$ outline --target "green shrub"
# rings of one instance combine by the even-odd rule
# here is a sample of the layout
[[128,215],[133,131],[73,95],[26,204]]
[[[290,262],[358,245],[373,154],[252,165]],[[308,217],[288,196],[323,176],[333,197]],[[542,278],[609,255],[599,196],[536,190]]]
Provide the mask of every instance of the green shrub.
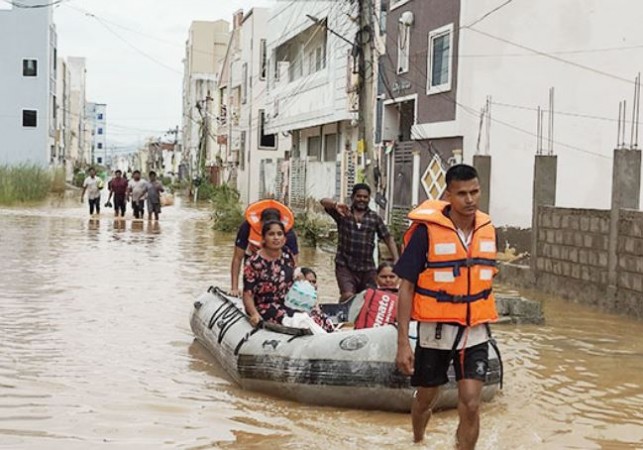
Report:
[[10,166],[6,165],[0,166],[0,204],[8,205],[16,203],[39,201],[45,199],[52,187],[52,173],[47,169],[38,165],[20,164],[22,165]]
[[[210,197],[213,209],[212,216],[214,222],[213,227],[215,230],[227,232],[235,231],[243,221],[243,213],[239,201],[240,195],[237,190],[227,185],[215,186],[207,184],[211,187],[211,193]],[[202,185],[199,190],[201,192]]]
[[64,167],[57,167],[53,172],[51,188],[51,192],[60,194],[65,192],[66,188],[66,175]]
[[203,201],[212,200],[216,190],[217,190],[217,186],[212,185],[208,182],[203,182],[198,186],[197,195],[197,201]]
[[297,214],[295,221],[295,229],[299,238],[303,241],[305,245],[316,247],[319,243],[332,240],[330,235],[335,223],[324,213],[318,213],[308,210],[305,212]]
[[83,187],[83,183],[87,175],[84,171],[77,171],[79,172],[75,172],[73,177],[72,184],[77,187]]

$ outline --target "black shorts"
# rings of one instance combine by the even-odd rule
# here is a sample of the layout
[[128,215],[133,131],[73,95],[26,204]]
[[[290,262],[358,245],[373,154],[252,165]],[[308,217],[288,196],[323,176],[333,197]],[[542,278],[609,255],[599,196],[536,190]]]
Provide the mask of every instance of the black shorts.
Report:
[[125,214],[126,208],[126,197],[123,193],[123,195],[119,195],[115,194],[113,197],[114,201],[113,205],[114,209],[117,213],[119,212],[123,215]]
[[[443,350],[424,348],[417,345],[415,351],[415,364],[414,373],[411,378],[411,385],[415,387],[436,387],[445,384],[449,381],[447,373],[450,365],[449,357],[451,356],[451,350]],[[488,368],[488,341],[475,346],[464,349],[464,377],[460,358],[461,350],[454,353],[453,359],[456,381],[463,379],[472,379],[481,381],[485,381]]]

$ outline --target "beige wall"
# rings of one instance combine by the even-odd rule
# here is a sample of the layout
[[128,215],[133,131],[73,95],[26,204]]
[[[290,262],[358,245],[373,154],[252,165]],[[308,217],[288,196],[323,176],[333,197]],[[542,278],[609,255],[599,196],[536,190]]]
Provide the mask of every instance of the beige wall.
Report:
[[230,26],[227,21],[220,20],[215,22],[197,21],[192,22],[189,33],[188,50],[188,54],[189,64],[188,69],[190,73],[204,73],[213,74],[219,71],[219,61],[224,58],[227,46]]

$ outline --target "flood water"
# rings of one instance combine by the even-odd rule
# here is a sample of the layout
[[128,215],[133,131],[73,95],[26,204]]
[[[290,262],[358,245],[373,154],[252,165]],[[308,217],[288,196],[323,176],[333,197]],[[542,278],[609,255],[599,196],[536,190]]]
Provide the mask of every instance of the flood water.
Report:
[[[112,220],[112,211],[103,211],[101,219],[89,220],[85,206],[67,201],[56,201],[41,207],[0,209],[0,448],[53,449],[207,449],[211,448],[300,449],[452,448],[457,419],[455,411],[440,412],[432,419],[426,444],[412,447],[409,416],[404,414],[312,407],[240,390],[229,380],[205,350],[193,340],[188,320],[193,300],[211,284],[228,287],[233,236],[212,232],[207,209],[176,205],[164,209],[159,223]],[[643,449],[643,323],[611,316],[553,298],[544,298],[546,326],[496,326],[506,365],[505,390],[483,408],[479,449]],[[331,255],[304,248],[301,261],[317,269],[323,298],[332,299],[336,296]]]

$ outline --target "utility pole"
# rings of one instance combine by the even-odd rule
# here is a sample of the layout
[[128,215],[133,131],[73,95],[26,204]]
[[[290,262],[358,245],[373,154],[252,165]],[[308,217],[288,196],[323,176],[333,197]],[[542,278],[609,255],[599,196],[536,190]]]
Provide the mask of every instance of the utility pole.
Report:
[[376,190],[374,175],[375,155],[373,142],[374,138],[375,80],[376,67],[375,54],[372,47],[373,33],[372,19],[373,15],[371,0],[359,0],[359,30],[356,36],[355,44],[359,49],[359,83],[358,150],[362,150],[366,161],[366,181],[372,189]]

